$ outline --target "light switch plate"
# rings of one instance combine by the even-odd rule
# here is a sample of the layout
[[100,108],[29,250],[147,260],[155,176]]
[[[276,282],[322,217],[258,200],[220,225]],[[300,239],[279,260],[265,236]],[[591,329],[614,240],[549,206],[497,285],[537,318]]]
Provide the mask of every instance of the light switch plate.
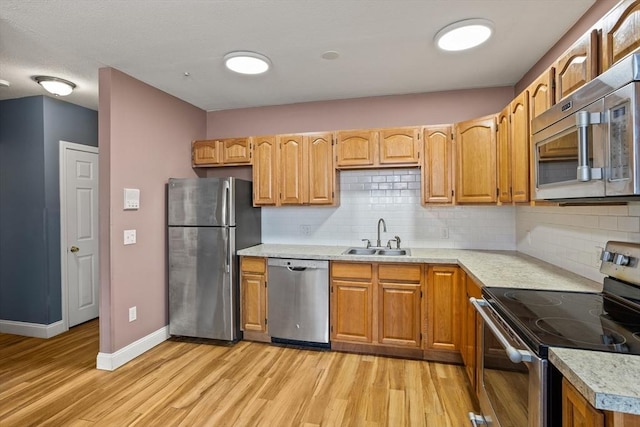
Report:
[[124,230],[124,245],[128,245],[137,243],[136,242],[136,230],[134,229],[132,230]]

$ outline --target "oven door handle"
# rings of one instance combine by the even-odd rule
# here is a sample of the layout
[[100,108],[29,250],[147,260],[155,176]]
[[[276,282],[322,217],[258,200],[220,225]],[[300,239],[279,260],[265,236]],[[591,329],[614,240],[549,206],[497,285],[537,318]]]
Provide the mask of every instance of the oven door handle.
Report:
[[486,313],[483,307],[488,305],[485,300],[473,298],[472,296],[469,300],[483,319],[486,324],[491,330],[500,343],[504,348],[507,355],[513,363],[530,362],[533,360],[531,352],[517,349],[510,344],[490,317]]

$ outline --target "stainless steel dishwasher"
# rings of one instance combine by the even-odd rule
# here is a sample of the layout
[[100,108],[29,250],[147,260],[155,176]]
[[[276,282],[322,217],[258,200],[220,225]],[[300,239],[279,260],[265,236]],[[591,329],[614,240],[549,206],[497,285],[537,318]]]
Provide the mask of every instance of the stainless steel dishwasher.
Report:
[[268,258],[268,284],[267,288],[268,304],[268,329],[273,342],[286,343],[293,343],[323,347],[329,347],[329,300],[328,261]]

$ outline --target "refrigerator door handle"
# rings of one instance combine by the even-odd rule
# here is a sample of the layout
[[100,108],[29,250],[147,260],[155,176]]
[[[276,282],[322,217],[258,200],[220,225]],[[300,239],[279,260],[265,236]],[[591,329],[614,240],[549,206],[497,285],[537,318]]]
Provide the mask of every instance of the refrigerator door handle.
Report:
[[227,235],[226,238],[227,242],[225,267],[226,273],[230,273],[231,271],[231,264],[233,255],[232,252],[231,231],[228,227],[226,230]]
[[230,194],[230,185],[228,181],[224,181],[223,186],[224,195],[223,195],[222,218],[222,222],[223,226],[230,226],[229,222],[230,214],[229,216],[230,198],[229,200]]

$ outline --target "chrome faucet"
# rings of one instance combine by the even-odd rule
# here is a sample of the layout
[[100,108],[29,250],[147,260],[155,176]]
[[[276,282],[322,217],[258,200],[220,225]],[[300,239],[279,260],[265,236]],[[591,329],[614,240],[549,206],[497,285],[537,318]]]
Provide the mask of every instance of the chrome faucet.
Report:
[[385,232],[387,231],[386,224],[383,218],[381,218],[378,220],[377,231],[377,242],[376,246],[379,247],[381,247],[381,238],[380,233],[381,235],[380,227],[381,223],[383,227],[383,231]]

